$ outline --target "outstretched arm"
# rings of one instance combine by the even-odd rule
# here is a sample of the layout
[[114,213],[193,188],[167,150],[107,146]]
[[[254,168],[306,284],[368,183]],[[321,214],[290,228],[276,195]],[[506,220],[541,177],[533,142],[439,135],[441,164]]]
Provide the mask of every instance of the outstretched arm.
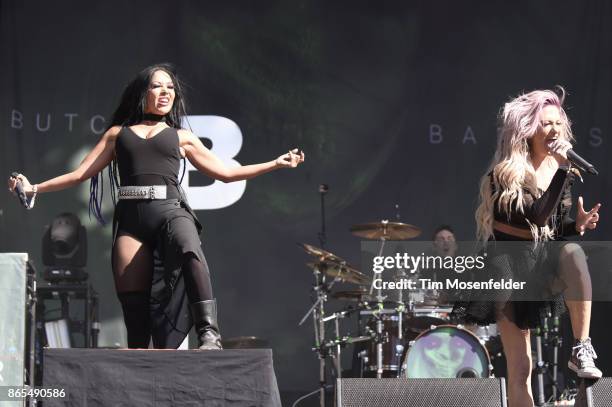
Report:
[[[114,157],[115,151],[115,143],[120,127],[115,126],[104,133],[97,145],[91,150],[75,170],[57,177],[45,181],[37,185],[37,192],[39,193],[56,191],[66,189],[76,185],[90,178],[101,171],[111,162]],[[25,176],[20,176],[26,194],[31,194],[33,191],[33,187]],[[9,190],[14,190],[17,180],[11,177],[9,180]]]
[[256,164],[234,167],[228,167],[214,154],[207,148],[202,143],[199,138],[187,130],[179,130],[180,146],[184,149],[186,158],[200,171],[212,178],[225,182],[232,182],[252,178],[279,168],[294,168],[304,161],[304,153],[294,149],[272,161]]

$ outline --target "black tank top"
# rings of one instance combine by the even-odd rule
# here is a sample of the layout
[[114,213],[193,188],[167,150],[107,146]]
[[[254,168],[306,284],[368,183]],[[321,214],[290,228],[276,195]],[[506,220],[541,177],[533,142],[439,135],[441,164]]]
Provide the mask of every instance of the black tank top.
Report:
[[123,127],[119,133],[115,146],[120,178],[120,185],[125,186],[152,185],[165,184],[178,185],[178,176],[181,158],[177,128],[166,128],[162,130],[153,137],[148,139],[141,138],[128,127]]

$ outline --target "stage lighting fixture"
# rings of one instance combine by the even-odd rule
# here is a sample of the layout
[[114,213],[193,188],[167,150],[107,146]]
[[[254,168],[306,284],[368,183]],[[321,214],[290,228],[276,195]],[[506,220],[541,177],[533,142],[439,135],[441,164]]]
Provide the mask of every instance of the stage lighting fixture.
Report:
[[86,230],[81,224],[80,220],[75,214],[69,213],[62,213],[53,219],[50,225],[47,226],[42,240],[42,245],[43,263],[46,267],[44,273],[44,277],[47,281],[58,282],[62,281],[75,282],[87,280],[88,274],[83,270],[87,263],[87,239]]

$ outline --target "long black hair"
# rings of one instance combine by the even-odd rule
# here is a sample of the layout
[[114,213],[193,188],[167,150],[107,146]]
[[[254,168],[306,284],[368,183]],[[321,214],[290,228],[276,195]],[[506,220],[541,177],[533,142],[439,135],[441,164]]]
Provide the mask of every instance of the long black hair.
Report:
[[[120,101],[105,132],[115,125],[125,127],[135,125],[143,121],[143,116],[145,112],[147,94],[153,74],[157,71],[163,71],[169,75],[174,85],[175,98],[171,110],[164,118],[168,126],[179,129],[186,114],[185,99],[182,84],[176,75],[174,67],[168,63],[162,63],[147,67],[138,73],[135,78],[130,81],[123,91]],[[103,171],[91,178],[90,187],[89,212],[102,224],[106,223],[102,215],[102,204],[104,192],[103,185]],[[108,167],[113,203],[116,204],[116,196],[115,192],[119,185],[117,163],[116,158]]]

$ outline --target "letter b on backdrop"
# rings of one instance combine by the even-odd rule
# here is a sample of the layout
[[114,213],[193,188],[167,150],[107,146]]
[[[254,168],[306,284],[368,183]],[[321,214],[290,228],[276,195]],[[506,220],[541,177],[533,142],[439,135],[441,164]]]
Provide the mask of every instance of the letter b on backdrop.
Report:
[[[243,137],[238,125],[230,119],[218,116],[198,115],[200,116],[187,116],[182,126],[189,129],[198,137],[211,139],[212,143],[211,151],[228,167],[236,167],[240,165],[234,158],[241,149]],[[246,181],[241,181],[226,183],[216,180],[212,185],[204,186],[189,186],[190,173],[197,170],[187,159],[186,163],[187,167],[181,184],[186,193],[190,206],[195,210],[202,210],[219,209],[232,205],[242,197],[246,187]],[[183,170],[181,167],[181,175]]]

